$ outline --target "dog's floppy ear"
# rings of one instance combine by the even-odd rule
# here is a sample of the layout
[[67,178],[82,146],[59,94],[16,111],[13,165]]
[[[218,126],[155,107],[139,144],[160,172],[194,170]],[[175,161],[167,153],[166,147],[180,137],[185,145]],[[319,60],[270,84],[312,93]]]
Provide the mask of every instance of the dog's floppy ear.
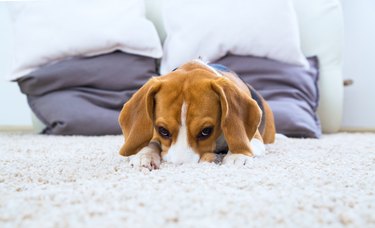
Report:
[[221,116],[221,127],[229,149],[233,153],[238,153],[252,155],[250,144],[250,141],[256,132],[261,120],[261,111],[255,100],[253,100],[250,96],[240,89],[231,81],[225,78],[214,79],[212,83],[213,90],[219,95],[222,113]]
[[154,101],[154,97],[161,85],[160,81],[156,78],[152,78],[133,95],[129,101],[125,103],[119,116],[119,123],[121,127],[125,140],[125,142],[121,149],[119,153],[124,156],[129,156],[137,153],[141,149],[146,146],[147,146],[153,135],[153,119]]

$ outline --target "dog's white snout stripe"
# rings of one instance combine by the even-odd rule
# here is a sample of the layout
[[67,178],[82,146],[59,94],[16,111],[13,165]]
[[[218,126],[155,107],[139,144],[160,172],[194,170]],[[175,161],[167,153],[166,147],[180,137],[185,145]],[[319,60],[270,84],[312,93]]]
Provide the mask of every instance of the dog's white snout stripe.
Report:
[[181,110],[181,125],[178,134],[176,142],[170,147],[167,153],[163,156],[163,160],[169,162],[177,164],[188,163],[197,163],[199,160],[199,155],[189,146],[188,139],[188,135],[186,122],[187,110],[187,106],[185,102],[184,101]]

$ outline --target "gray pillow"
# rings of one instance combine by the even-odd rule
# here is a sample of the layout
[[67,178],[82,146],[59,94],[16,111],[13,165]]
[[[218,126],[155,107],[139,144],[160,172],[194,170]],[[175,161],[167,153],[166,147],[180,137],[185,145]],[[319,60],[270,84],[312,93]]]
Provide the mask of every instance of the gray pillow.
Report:
[[214,62],[226,66],[235,72],[247,83],[253,86],[268,102],[274,112],[276,128],[277,132],[292,137],[320,138],[321,134],[321,129],[320,122],[316,113],[319,100],[319,94],[317,82],[319,77],[318,64],[318,59],[315,57],[307,58],[310,65],[308,69],[264,58],[248,56],[242,56],[228,55]]
[[[152,76],[157,74],[156,60],[151,58],[118,52],[87,58],[75,58],[46,66],[25,76],[18,80],[21,91],[26,94],[31,108],[36,115],[46,126],[43,133],[50,134],[73,135],[71,134],[88,135],[120,134],[121,130],[118,124],[117,119],[123,104]],[[310,69],[290,65],[267,59],[254,57],[229,55],[215,62],[230,68],[237,73],[248,83],[258,90],[269,103],[275,115],[277,132],[294,137],[319,137],[321,133],[319,121],[316,114],[319,99],[317,83],[318,77],[318,63],[317,58],[309,58]]]
[[118,52],[87,58],[74,58],[43,67],[19,79],[18,82],[21,91],[27,95],[29,105],[35,114],[46,126],[43,132],[47,134],[68,135],[94,135],[121,134],[121,130],[117,121],[119,113],[124,103],[130,98],[132,94],[144,84],[151,76],[157,75],[156,70],[157,69],[156,60],[152,58]]

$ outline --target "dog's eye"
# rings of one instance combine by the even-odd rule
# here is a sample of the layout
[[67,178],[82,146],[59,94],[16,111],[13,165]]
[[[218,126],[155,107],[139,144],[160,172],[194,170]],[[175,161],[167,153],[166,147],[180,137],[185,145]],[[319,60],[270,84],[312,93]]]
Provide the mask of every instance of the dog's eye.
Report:
[[200,141],[201,140],[208,138],[211,135],[213,131],[213,127],[208,127],[204,128],[198,135],[197,137]]
[[161,136],[165,138],[170,138],[171,136],[170,132],[166,129],[163,127],[158,127],[158,131]]

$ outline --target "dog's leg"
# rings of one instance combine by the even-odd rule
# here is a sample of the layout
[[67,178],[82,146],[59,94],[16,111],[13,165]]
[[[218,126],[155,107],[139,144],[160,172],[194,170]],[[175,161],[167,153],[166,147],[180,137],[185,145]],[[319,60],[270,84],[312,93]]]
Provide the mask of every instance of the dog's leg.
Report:
[[129,162],[132,167],[141,168],[146,168],[150,170],[158,169],[160,166],[161,159],[160,154],[160,146],[154,143],[150,143],[149,145],[143,148],[136,154],[129,157],[130,161]]

